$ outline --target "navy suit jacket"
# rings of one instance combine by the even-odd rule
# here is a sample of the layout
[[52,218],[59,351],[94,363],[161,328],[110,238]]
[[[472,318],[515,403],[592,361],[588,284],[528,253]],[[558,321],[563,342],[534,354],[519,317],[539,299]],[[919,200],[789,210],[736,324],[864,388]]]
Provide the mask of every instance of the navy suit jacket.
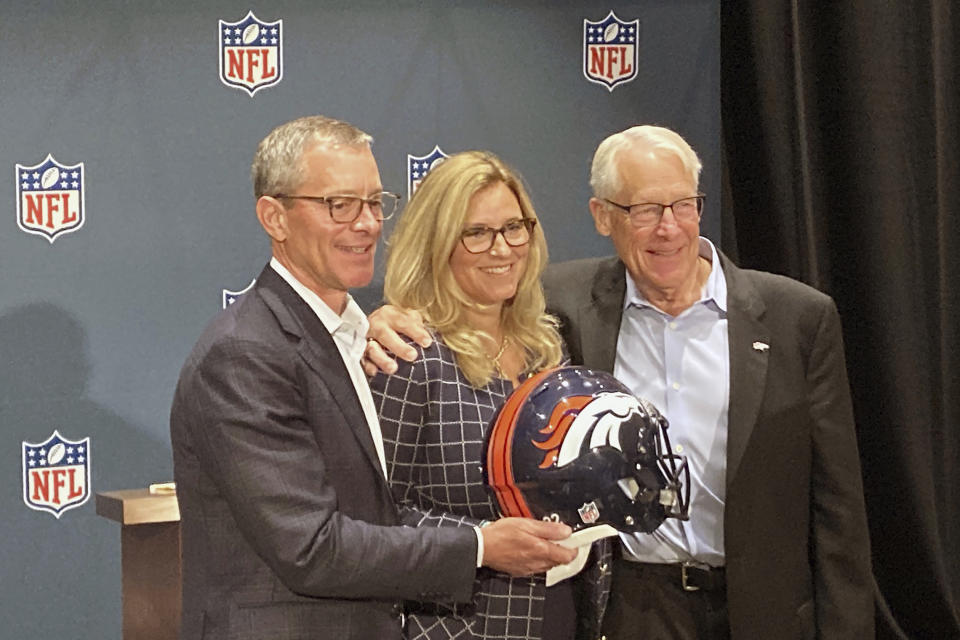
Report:
[[269,265],[261,274],[254,289],[213,320],[184,364],[171,410],[171,433],[176,483],[181,514],[183,603],[181,639],[400,638],[400,600],[470,601],[474,579],[477,538],[472,528],[415,529],[401,526],[358,399],[335,343],[313,311]]
[[[832,299],[810,287],[785,277],[738,268],[721,254],[728,293],[730,385],[724,531],[729,619],[733,639],[873,638],[874,605],[869,543],[860,468],[839,317]],[[544,281],[549,310],[559,317],[573,362],[612,372],[626,287],[625,265],[615,257],[559,263],[548,268]],[[770,345],[768,349],[754,348],[754,342]]]

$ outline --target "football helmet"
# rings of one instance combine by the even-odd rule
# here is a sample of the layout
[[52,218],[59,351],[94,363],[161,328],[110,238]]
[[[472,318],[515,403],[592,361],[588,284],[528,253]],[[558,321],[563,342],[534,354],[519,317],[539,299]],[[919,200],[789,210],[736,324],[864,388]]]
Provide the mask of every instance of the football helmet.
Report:
[[673,454],[667,433],[668,422],[652,404],[636,397],[610,373],[579,366],[566,366],[540,372],[524,381],[509,397],[496,416],[487,438],[485,478],[504,516],[530,517],[564,522],[576,530],[606,523],[623,532],[653,532],[667,516],[687,520],[690,486],[686,457]]

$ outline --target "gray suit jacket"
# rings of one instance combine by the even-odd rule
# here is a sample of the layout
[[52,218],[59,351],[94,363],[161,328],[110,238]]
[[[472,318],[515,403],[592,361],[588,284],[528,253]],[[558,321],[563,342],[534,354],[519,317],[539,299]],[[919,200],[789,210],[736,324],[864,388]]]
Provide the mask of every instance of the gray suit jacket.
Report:
[[[873,598],[869,543],[860,469],[839,318],[831,298],[790,278],[739,268],[720,255],[728,290],[728,322],[730,361],[730,385],[725,518],[724,526],[729,616],[733,639],[873,638]],[[558,316],[573,362],[612,372],[626,286],[625,266],[616,257],[574,261],[551,266],[544,278],[549,310]],[[768,344],[767,351],[753,348],[754,341]]]
[[453,601],[470,601],[475,573],[476,537],[472,529],[415,529],[398,526],[398,515],[382,473],[359,401],[333,340],[308,306],[269,265],[261,274],[254,289],[212,321],[187,360],[180,377],[171,412],[171,434],[181,519],[183,567],[182,639],[400,638],[399,601],[403,599]]

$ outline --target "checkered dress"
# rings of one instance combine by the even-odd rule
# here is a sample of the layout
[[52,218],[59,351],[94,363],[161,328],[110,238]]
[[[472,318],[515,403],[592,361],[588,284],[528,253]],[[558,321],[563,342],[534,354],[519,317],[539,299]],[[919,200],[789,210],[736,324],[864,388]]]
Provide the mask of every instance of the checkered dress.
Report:
[[[499,517],[495,502],[485,486],[481,464],[485,457],[484,439],[495,413],[513,389],[511,381],[495,378],[484,388],[473,388],[456,364],[453,353],[436,334],[432,345],[427,350],[415,345],[420,355],[414,363],[399,362],[399,370],[391,376],[380,374],[370,382],[380,418],[390,484],[405,524],[412,526],[474,526]],[[543,574],[530,578],[515,578],[483,567],[478,570],[473,603],[467,604],[408,603],[406,634],[409,639],[464,639],[541,640],[541,628],[546,588]],[[576,579],[575,592],[589,614],[578,619],[578,638],[596,638],[610,583],[609,563],[610,547],[606,540],[594,545],[593,559]]]

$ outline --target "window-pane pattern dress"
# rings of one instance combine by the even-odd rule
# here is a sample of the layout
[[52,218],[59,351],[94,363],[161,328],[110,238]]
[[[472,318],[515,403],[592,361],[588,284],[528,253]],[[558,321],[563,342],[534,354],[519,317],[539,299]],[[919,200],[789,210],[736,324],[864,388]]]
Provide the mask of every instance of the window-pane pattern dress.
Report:
[[[485,388],[473,388],[455,362],[453,353],[435,333],[432,345],[426,349],[411,343],[420,353],[414,364],[398,360],[399,370],[393,375],[378,374],[370,383],[381,422],[389,481],[405,524],[412,526],[473,526],[498,517],[494,499],[483,483],[484,439],[492,419],[513,388],[511,381],[495,377]],[[478,570],[473,604],[408,603],[406,630],[408,638],[436,640],[441,639],[541,640],[545,587],[543,575],[517,579],[484,567]],[[595,544],[592,560],[576,579],[576,594],[584,605],[578,621],[578,638],[596,638],[609,587],[609,544],[605,541]]]

